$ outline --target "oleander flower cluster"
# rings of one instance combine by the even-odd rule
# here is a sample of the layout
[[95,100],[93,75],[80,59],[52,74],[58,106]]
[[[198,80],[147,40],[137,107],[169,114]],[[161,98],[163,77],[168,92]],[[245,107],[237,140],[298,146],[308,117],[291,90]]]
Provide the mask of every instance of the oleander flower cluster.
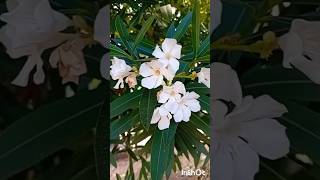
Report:
[[[127,64],[125,60],[114,57],[111,61],[112,63],[110,67],[110,74],[113,80],[117,81],[113,89],[120,89],[125,87],[125,84],[128,84],[129,88],[135,88],[138,84],[138,77],[141,76],[141,86],[149,90],[156,89],[158,90],[157,97],[156,96],[159,106],[154,110],[152,118],[150,121],[151,124],[158,124],[158,129],[163,130],[169,128],[171,119],[178,123],[183,121],[187,123],[190,119],[192,112],[199,112],[201,109],[198,99],[200,97],[198,93],[186,91],[185,85],[180,81],[174,81],[175,78],[180,66],[180,62],[182,46],[178,44],[177,39],[167,38],[162,42],[161,47],[157,44],[152,54],[155,58],[150,61],[142,63],[139,68],[133,67]],[[210,88],[210,68],[203,67],[195,76],[198,78],[198,82],[203,84]]]

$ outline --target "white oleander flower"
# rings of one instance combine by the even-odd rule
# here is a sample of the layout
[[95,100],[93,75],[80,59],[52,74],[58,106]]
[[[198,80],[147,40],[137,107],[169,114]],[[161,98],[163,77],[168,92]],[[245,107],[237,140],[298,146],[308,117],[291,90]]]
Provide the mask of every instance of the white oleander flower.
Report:
[[176,81],[172,86],[168,86],[164,85],[162,90],[159,92],[158,97],[158,102],[161,103],[165,103],[169,101],[178,101],[182,98],[180,97],[186,93],[186,91],[185,87],[183,83],[179,81]]
[[41,55],[44,50],[54,47],[67,40],[74,37],[70,35],[59,32],[72,25],[72,21],[64,15],[52,9],[48,0],[8,0],[7,3],[8,12],[1,15],[0,19],[7,23],[0,30],[0,40],[5,46],[10,57],[15,59],[24,56],[28,56],[28,59],[20,72],[12,82],[12,84],[19,86],[27,86],[29,80],[29,76],[34,67],[36,70],[33,79],[34,83],[39,84],[44,83],[45,75],[42,67],[43,65],[43,61]]
[[159,8],[162,13],[168,15],[174,15],[176,12],[177,8],[171,6],[171,4],[167,4],[167,5],[162,6]]
[[175,122],[179,122],[183,121],[187,122],[189,121],[191,116],[191,112],[198,112],[202,109],[201,108],[199,101],[197,100],[200,96],[197,93],[193,92],[186,92],[182,98],[180,100],[176,101],[169,101],[163,106],[167,109],[170,110],[170,111],[173,115]]
[[146,88],[151,89],[157,88],[158,87],[163,84],[165,78],[168,80],[172,80],[174,76],[174,74],[173,74],[166,69],[161,63],[155,60],[152,61],[144,63],[140,66],[139,73],[144,77],[141,82],[141,85]]
[[[106,6],[99,10],[99,11],[96,17],[94,25],[94,39],[100,43],[103,47],[107,48],[108,38],[108,30],[109,20],[108,16],[109,6]],[[102,58],[100,64],[100,72],[102,77],[106,79],[108,79],[109,73],[109,61],[108,56],[106,53]]]
[[72,82],[76,84],[79,84],[79,77],[87,72],[87,67],[85,61],[84,55],[82,50],[87,46],[87,42],[82,38],[79,37],[72,40],[70,40],[65,43],[61,45],[53,51],[49,59],[50,65],[54,68],[58,68],[60,77],[62,78],[62,84],[65,84],[69,82]]
[[129,88],[135,88],[135,87],[137,84],[137,77],[136,79],[137,75],[135,72],[131,72],[127,78],[126,77],[125,81],[129,86]]
[[127,65],[125,61],[121,59],[114,57],[114,59],[112,59],[112,65],[110,67],[110,74],[113,80],[118,80],[118,81],[114,87],[115,89],[124,88],[124,78],[130,75],[130,71],[133,69],[128,65]]
[[213,21],[211,28],[212,33],[221,23],[222,14],[223,6],[222,2],[219,0],[213,0],[213,8],[211,8],[211,14],[213,14],[213,18],[212,23]]
[[320,52],[319,54],[320,46],[320,37],[319,33],[320,29],[320,22],[308,21],[301,19],[296,19],[292,21],[290,30],[288,33],[279,38],[279,43],[281,48],[283,52],[283,66],[286,68],[292,68],[294,67],[305,74],[309,78],[315,83],[320,84]]
[[162,105],[163,106],[158,107],[154,110],[153,115],[151,120],[151,124],[155,124],[158,123],[158,126],[159,130],[163,130],[169,128],[170,124],[170,120],[172,119],[172,116],[166,108]]
[[161,48],[157,45],[152,55],[156,57],[162,64],[168,68],[168,70],[174,74],[176,73],[179,68],[180,63],[179,63],[178,59],[180,59],[182,46],[177,44],[177,40],[176,39],[166,38],[163,42]]
[[286,135],[286,128],[273,118],[279,117],[287,111],[286,107],[273,99],[269,96],[265,95],[255,98],[251,96],[243,97],[239,80],[235,71],[228,65],[220,63],[213,63],[212,68],[213,83],[212,96],[212,113],[214,127],[213,127],[211,136],[213,140],[212,148],[213,150],[213,179],[226,180],[253,180],[255,175],[259,169],[259,155],[272,160],[285,156],[289,151],[289,141]]
[[198,81],[199,83],[203,83],[205,85],[209,88],[210,88],[210,68],[201,68],[200,72],[198,74],[197,72]]

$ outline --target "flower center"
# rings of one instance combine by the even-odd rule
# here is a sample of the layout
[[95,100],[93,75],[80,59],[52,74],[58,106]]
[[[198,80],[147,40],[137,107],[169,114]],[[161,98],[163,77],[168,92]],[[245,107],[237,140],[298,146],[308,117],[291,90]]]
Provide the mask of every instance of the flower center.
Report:
[[175,91],[171,91],[170,95],[173,96],[177,95],[176,94],[176,92]]
[[160,70],[158,69],[157,68],[154,72],[155,75],[158,76],[161,74]]
[[165,58],[169,60],[171,58],[171,54],[170,53],[166,53],[165,56]]

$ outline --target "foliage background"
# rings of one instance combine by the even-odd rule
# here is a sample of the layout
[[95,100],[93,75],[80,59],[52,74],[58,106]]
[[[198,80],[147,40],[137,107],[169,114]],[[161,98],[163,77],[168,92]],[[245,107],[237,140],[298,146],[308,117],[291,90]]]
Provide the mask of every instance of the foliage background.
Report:
[[[99,134],[103,127],[103,133],[105,138],[106,126],[102,127],[101,123],[98,123],[98,118],[107,94],[107,84],[100,75],[99,66],[102,55],[106,53],[105,49],[98,44],[84,49],[88,73],[81,77],[79,86],[72,84],[68,84],[76,91],[76,95],[71,98],[65,98],[65,86],[61,85],[61,81],[58,71],[49,67],[48,59],[52,49],[47,50],[43,55],[46,78],[46,82],[41,85],[30,84],[24,88],[17,87],[10,84],[12,80],[20,70],[24,63],[25,57],[15,60],[12,59],[7,55],[5,47],[1,45],[0,50],[0,169],[0,180],[8,179],[13,180],[69,179],[80,180],[96,179],[104,173],[96,173],[95,150],[99,150],[99,147],[94,148],[95,141],[100,141]],[[74,0],[66,1],[60,0],[50,1],[53,8],[65,14],[71,18],[74,15],[80,15],[92,27],[97,13],[100,8],[106,5],[107,1],[97,0]],[[88,85],[93,78],[99,79],[103,81],[101,85],[96,89],[91,91],[88,90]],[[1,13],[7,12],[6,5],[4,0],[0,4],[0,9]],[[102,156],[98,158],[106,162],[106,156]],[[99,145],[107,146],[108,145],[99,143]]]
[[[249,0],[223,0],[223,16],[222,23],[218,29],[214,32],[212,40],[216,42],[222,39],[229,47],[225,49],[216,48],[213,42],[213,61],[223,62],[231,65],[238,73],[243,89],[244,94],[257,96],[265,94],[268,94],[285,105],[288,109],[289,113],[278,120],[287,127],[287,134],[290,140],[291,146],[291,151],[289,155],[279,160],[273,161],[262,159],[261,163],[260,172],[257,174],[256,179],[269,180],[269,179],[280,180],[319,179],[319,153],[320,146],[319,131],[320,127],[319,95],[320,86],[312,82],[304,75],[296,69],[289,70],[282,67],[282,52],[276,49],[270,57],[261,59],[260,54],[248,52],[244,52],[241,48],[237,48],[238,45],[250,45],[261,39],[263,34],[268,31],[274,31],[278,37],[289,30],[292,20],[296,18],[319,21],[319,8],[320,2],[316,0],[311,0],[303,1],[297,0],[285,2],[291,2],[291,6],[287,8],[281,5],[284,1],[278,0],[265,0],[261,1]],[[295,153],[300,153],[308,155],[313,160],[313,165],[308,165],[299,160],[295,157]],[[274,17],[270,15],[271,9],[275,4],[280,4],[280,11],[280,16]],[[257,32],[252,33],[257,23],[268,23],[268,26],[261,26]],[[255,50],[259,52],[264,50],[256,46]]]

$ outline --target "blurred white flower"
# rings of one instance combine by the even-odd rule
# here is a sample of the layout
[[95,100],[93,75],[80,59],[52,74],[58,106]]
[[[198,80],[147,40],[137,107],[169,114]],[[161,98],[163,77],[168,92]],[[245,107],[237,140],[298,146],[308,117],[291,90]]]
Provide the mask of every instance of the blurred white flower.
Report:
[[182,98],[180,97],[186,93],[186,91],[185,87],[183,83],[179,81],[176,81],[172,86],[168,86],[164,85],[162,90],[159,92],[158,97],[158,102],[161,103],[165,103],[169,101],[178,101]]
[[26,86],[29,80],[29,76],[32,70],[36,68],[33,80],[36,84],[44,83],[45,75],[42,68],[43,64],[41,57],[42,52],[46,49],[56,46],[61,43],[70,38],[70,35],[64,34],[58,32],[63,30],[72,24],[71,20],[63,14],[53,10],[50,6],[49,0],[8,0],[7,3],[8,12],[1,15],[0,19],[7,24],[0,29],[0,41],[4,44],[7,49],[7,52],[11,58],[19,58],[23,56],[29,56],[24,66],[21,71],[12,83],[19,86]]
[[277,3],[277,5],[274,5],[271,10],[271,15],[275,17],[279,16],[280,14],[280,7]]
[[64,84],[70,82],[72,82],[76,84],[79,84],[79,77],[87,72],[87,67],[85,61],[84,55],[82,50],[86,45],[87,47],[87,42],[82,38],[79,37],[72,40],[70,40],[65,43],[61,45],[53,51],[49,59],[50,64],[53,68],[57,68],[58,66],[59,74],[62,79],[62,83]]
[[165,105],[164,103],[164,107],[170,111],[173,115],[175,122],[179,122],[183,121],[187,122],[189,121],[191,116],[191,112],[198,112],[202,109],[201,108],[199,101],[197,100],[200,96],[197,93],[193,92],[186,92],[182,98],[180,100],[176,101],[168,101]]
[[269,159],[276,159],[286,155],[289,151],[289,141],[286,135],[285,127],[272,118],[279,117],[287,111],[286,107],[273,99],[269,96],[265,95],[255,98],[251,96],[242,97],[241,87],[236,72],[228,65],[220,63],[213,63],[212,68],[213,83],[212,96],[212,114],[214,126],[212,132],[213,164],[213,179],[226,180],[253,180],[255,174],[259,169],[259,159],[258,154]]
[[200,72],[198,74],[197,72],[198,81],[199,83],[203,83],[204,84],[209,88],[210,88],[210,68],[201,68]]
[[159,130],[163,130],[169,128],[170,124],[170,119],[171,121],[172,116],[166,108],[162,105],[163,106],[158,107],[154,110],[153,115],[151,120],[151,124],[155,124],[158,123],[158,126]]
[[161,47],[162,49],[162,51],[158,45],[156,45],[156,47],[152,55],[156,57],[162,64],[168,68],[168,70],[174,74],[176,73],[179,68],[180,63],[179,63],[178,59],[180,59],[182,46],[177,44],[177,40],[176,39],[166,38],[163,42]]
[[292,21],[290,30],[288,33],[279,38],[279,42],[280,46],[283,51],[283,66],[286,68],[290,68],[294,67],[302,72],[315,83],[320,84],[320,52],[319,54],[320,46],[320,37],[319,33],[320,29],[320,22],[316,22],[308,21],[300,19],[296,19]]
[[153,89],[159,87],[164,81],[164,77],[168,80],[172,80],[174,76],[174,74],[173,74],[166,69],[161,63],[155,60],[150,61],[152,62],[148,62],[144,63],[140,66],[139,73],[144,77],[141,82],[141,85],[146,88],[151,89]]
[[211,13],[213,18],[212,23],[213,21],[211,28],[211,32],[212,32],[220,25],[222,16],[223,5],[221,1],[219,0],[213,0],[213,7],[211,9]]
[[110,67],[110,74],[113,80],[118,80],[118,81],[114,87],[115,89],[124,88],[124,78],[130,75],[130,71],[133,69],[128,65],[127,65],[125,61],[121,59],[114,57],[115,58],[110,61],[112,61],[112,65]]
[[[94,39],[100,43],[103,47],[107,48],[108,38],[108,30],[109,20],[108,16],[109,6],[106,6],[99,10],[99,11],[96,17],[94,25]],[[109,62],[108,55],[106,54],[102,57],[100,65],[100,72],[102,77],[106,79],[108,78],[109,74],[108,69],[109,71]]]
[[174,15],[176,12],[177,8],[171,6],[171,4],[167,4],[167,5],[162,6],[159,8],[162,13],[168,15]]
[[131,72],[127,78],[126,77],[125,81],[129,86],[129,88],[135,88],[135,87],[137,84],[137,77],[136,79],[137,75],[135,72]]

